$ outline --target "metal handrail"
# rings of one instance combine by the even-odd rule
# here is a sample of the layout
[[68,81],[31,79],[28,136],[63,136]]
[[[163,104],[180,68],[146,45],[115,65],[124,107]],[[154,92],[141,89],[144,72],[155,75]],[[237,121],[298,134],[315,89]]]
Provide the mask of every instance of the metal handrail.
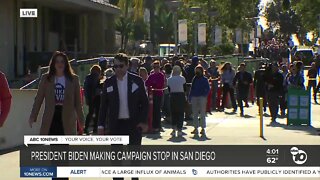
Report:
[[38,78],[37,78],[32,81],[21,87],[20,90],[22,90],[30,86],[34,83],[40,79]]

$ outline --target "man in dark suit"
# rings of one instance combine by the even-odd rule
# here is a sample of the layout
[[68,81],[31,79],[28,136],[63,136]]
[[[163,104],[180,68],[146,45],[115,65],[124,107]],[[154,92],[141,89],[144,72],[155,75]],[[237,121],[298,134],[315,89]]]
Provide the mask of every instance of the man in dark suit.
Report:
[[124,54],[120,53],[114,57],[114,65],[115,75],[105,80],[102,94],[101,101],[99,116],[98,128],[99,134],[104,134],[106,129],[109,135],[129,135],[129,140],[130,145],[141,145],[141,133],[146,129],[146,125],[148,112],[148,100],[143,81],[140,77],[128,72],[128,66],[129,62],[128,57]]
[[[142,133],[147,130],[146,121],[147,123],[148,110],[149,104],[143,81],[140,77],[128,72],[129,64],[128,57],[124,54],[120,53],[114,57],[114,65],[115,75],[105,80],[101,100],[98,127],[98,134],[102,135],[105,134],[105,130],[107,130],[107,134],[114,135],[129,135],[129,145],[141,145]],[[114,180],[123,180],[123,178],[114,178]],[[135,180],[139,178],[131,178]]]
[[243,117],[244,115],[243,105],[243,101],[247,102],[247,98],[248,98],[250,84],[252,83],[252,75],[248,72],[245,69],[246,66],[245,63],[241,63],[239,67],[239,71],[236,74],[233,80],[233,84],[237,87],[237,97],[238,105],[240,109],[240,116]]

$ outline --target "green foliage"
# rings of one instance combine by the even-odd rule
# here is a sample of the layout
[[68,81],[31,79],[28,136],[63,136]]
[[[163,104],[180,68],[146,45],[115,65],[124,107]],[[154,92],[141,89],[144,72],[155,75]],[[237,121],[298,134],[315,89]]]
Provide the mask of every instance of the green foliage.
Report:
[[269,4],[268,5],[266,11],[266,16],[268,23],[269,26],[272,31],[274,31],[279,28],[279,35],[284,37],[287,38],[296,33],[300,34],[305,32],[304,28],[301,24],[301,19],[298,13],[291,8],[291,4],[290,1],[286,0],[275,0]]
[[131,38],[136,41],[139,40],[143,40],[146,38],[144,37],[148,35],[148,33],[147,24],[141,19],[139,20],[137,20],[132,26]]
[[301,19],[301,23],[304,28],[309,32],[310,31],[318,32],[317,35],[319,32],[318,25],[319,21],[317,18],[317,17],[320,13],[320,0],[292,0],[291,5],[292,3],[292,7],[297,13]]
[[225,43],[227,44],[216,45],[211,48],[213,49],[211,49],[213,54],[218,55],[228,55],[233,54],[233,53],[235,49],[235,48],[234,44],[230,43]]
[[298,38],[300,42],[305,42],[311,44],[315,42],[308,42],[305,36],[307,32],[313,32],[317,37],[318,27],[318,22],[317,17],[320,13],[319,8],[320,10],[320,0],[273,0],[268,6],[266,10],[266,16],[269,26],[272,31],[279,29],[276,33],[278,38],[283,37],[288,37],[292,34],[297,34]]

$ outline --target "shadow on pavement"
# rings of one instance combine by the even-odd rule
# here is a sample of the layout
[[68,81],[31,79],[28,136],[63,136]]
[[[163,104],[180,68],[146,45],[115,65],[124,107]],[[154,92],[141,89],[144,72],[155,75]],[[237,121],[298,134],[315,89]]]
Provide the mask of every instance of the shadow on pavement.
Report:
[[286,130],[292,130],[303,131],[307,132],[311,135],[319,136],[319,132],[316,127],[310,126],[306,126],[300,125],[302,126],[290,125],[284,124],[277,122],[272,122],[266,126],[271,127],[278,127],[282,128]]
[[223,112],[228,115],[234,115],[238,113],[235,112]]
[[263,135],[262,137],[260,136],[261,139],[265,141],[267,141],[267,140]]
[[149,139],[154,140],[162,139],[162,138],[160,133],[155,133],[153,134],[146,134],[143,136]]
[[244,117],[245,119],[256,118],[253,116],[245,114]]
[[181,137],[172,136],[166,141],[175,142],[173,143],[178,143],[187,141],[186,138],[185,139],[182,135]]
[[197,134],[196,134],[191,138],[195,140],[202,141],[211,140],[211,138],[208,138],[206,135],[206,134],[200,136]]
[[271,117],[269,114],[265,113],[262,115],[265,117]]

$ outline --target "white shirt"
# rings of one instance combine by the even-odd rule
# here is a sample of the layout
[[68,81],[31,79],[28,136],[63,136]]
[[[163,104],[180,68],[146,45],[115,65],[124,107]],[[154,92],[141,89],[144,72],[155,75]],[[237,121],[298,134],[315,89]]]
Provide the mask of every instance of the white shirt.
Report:
[[126,72],[126,74],[121,81],[117,77],[117,82],[119,97],[119,114],[118,119],[126,119],[130,118],[129,116],[128,99],[128,75]]
[[65,85],[66,81],[65,76],[60,76],[62,77],[55,77],[55,99],[56,105],[62,105],[64,100]]
[[170,91],[171,93],[175,93],[184,92],[184,85],[186,82],[185,78],[183,76],[179,75],[180,76],[171,76],[168,80],[168,86],[170,89]]

